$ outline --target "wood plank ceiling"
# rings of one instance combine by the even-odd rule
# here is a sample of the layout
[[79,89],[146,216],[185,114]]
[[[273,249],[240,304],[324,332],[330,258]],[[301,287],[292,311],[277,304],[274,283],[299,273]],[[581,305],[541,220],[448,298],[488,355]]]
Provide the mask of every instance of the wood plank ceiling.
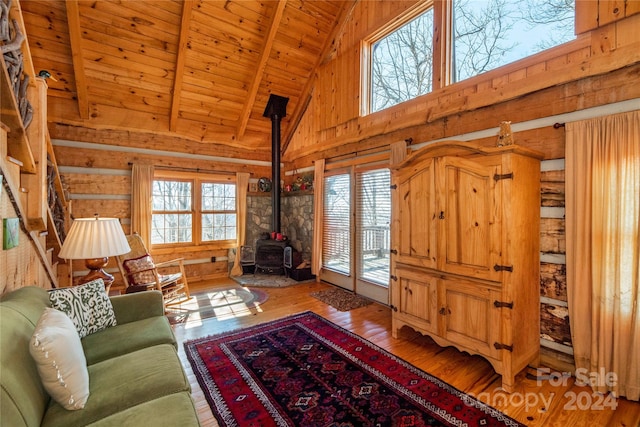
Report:
[[276,1],[230,0],[123,0],[117,1],[95,0],[20,0],[35,70],[48,70],[57,81],[49,80],[49,122],[98,129],[113,129],[175,136],[198,142],[222,144],[251,151],[270,151],[271,121],[262,116],[270,93],[290,98],[282,126],[283,141],[288,140],[310,97],[316,68],[329,58],[335,46],[337,33],[353,8],[353,1],[287,0]]

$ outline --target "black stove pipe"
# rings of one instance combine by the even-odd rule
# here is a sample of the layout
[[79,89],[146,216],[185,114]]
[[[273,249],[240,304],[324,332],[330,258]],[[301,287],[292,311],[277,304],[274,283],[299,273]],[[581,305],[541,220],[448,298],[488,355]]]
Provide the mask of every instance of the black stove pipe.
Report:
[[281,121],[286,115],[286,108],[289,98],[282,97],[277,95],[271,94],[264,112],[262,116],[271,118],[272,124],[272,192],[271,196],[272,206],[272,231],[281,232],[281,208],[280,197],[281,193],[280,180],[281,144],[281,136],[280,127]]

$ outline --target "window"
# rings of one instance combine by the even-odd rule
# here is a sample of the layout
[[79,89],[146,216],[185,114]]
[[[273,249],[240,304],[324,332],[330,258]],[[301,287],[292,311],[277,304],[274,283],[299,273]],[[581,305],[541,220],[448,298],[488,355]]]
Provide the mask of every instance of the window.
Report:
[[236,184],[226,182],[217,182],[215,177],[208,178],[199,175],[195,178],[161,178],[154,180],[152,198],[152,230],[151,243],[160,245],[167,244],[193,244],[223,242],[236,239]]
[[573,39],[574,19],[574,0],[522,0],[516,1],[494,0],[484,1],[454,0],[452,82],[460,81],[518,60]]
[[[387,28],[365,41],[363,52],[364,73],[363,114],[373,113],[428,93],[449,83],[461,81],[574,39],[575,0],[450,0],[435,2],[427,1],[419,4],[418,8],[409,11],[407,17],[394,26]],[[435,30],[446,36],[434,39]],[[435,18],[452,16],[451,20]]]
[[234,184],[207,183],[202,183],[202,226],[201,241],[230,240],[236,238],[236,190]]
[[163,243],[186,243],[192,241],[192,222],[193,217],[192,196],[192,182],[160,180],[155,180],[153,184],[152,201],[152,244]]
[[375,112],[427,93],[431,92],[432,88],[433,52],[433,10],[431,6],[423,13],[371,45],[371,112]]

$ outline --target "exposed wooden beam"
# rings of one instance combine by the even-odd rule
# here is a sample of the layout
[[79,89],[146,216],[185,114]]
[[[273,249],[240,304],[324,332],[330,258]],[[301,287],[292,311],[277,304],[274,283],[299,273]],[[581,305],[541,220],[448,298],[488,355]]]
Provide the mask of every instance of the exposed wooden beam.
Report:
[[253,109],[256,96],[259,89],[267,61],[269,58],[271,50],[286,4],[286,0],[280,0],[277,3],[270,25],[269,30],[265,38],[259,60],[247,96],[243,109],[238,120],[237,132],[237,138],[240,139],[244,136],[249,118]]
[[75,80],[75,86],[77,97],[77,101],[80,118],[84,120],[89,118],[89,105],[86,76],[83,63],[82,40],[78,0],[69,0],[65,2],[70,41],[70,43]]
[[351,16],[354,8],[357,3],[357,0],[349,0],[344,2],[340,12],[331,31],[326,40],[321,55],[319,55],[311,73],[300,95],[300,101],[298,102],[289,122],[290,126],[285,131],[282,140],[283,141],[281,151],[285,152],[311,100],[317,74],[317,68],[326,63],[335,56],[336,40],[343,31],[347,21]]
[[183,6],[180,31],[173,88],[172,91],[172,101],[170,113],[170,129],[172,132],[176,131],[178,118],[183,79],[185,60],[185,55],[188,39],[194,1],[192,0],[185,0]]

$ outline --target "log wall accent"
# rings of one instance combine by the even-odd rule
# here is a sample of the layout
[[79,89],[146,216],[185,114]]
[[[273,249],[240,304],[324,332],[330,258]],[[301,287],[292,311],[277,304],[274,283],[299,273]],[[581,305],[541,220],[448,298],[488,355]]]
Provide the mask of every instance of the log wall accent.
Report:
[[566,249],[566,238],[564,212],[565,201],[564,172],[564,159],[543,162],[541,174],[541,238],[540,293],[541,297],[540,310],[540,335],[542,348],[541,359],[544,364],[558,370],[563,371],[568,369],[573,362],[571,336],[567,303],[567,292],[565,259]]
[[564,183],[565,181],[564,170],[553,170],[549,171],[543,171],[541,174],[541,191],[542,207],[564,207],[565,203],[565,194]]
[[541,284],[541,296],[547,297],[553,299],[566,302],[567,298],[566,269],[566,264],[556,264],[542,261],[540,270]]

